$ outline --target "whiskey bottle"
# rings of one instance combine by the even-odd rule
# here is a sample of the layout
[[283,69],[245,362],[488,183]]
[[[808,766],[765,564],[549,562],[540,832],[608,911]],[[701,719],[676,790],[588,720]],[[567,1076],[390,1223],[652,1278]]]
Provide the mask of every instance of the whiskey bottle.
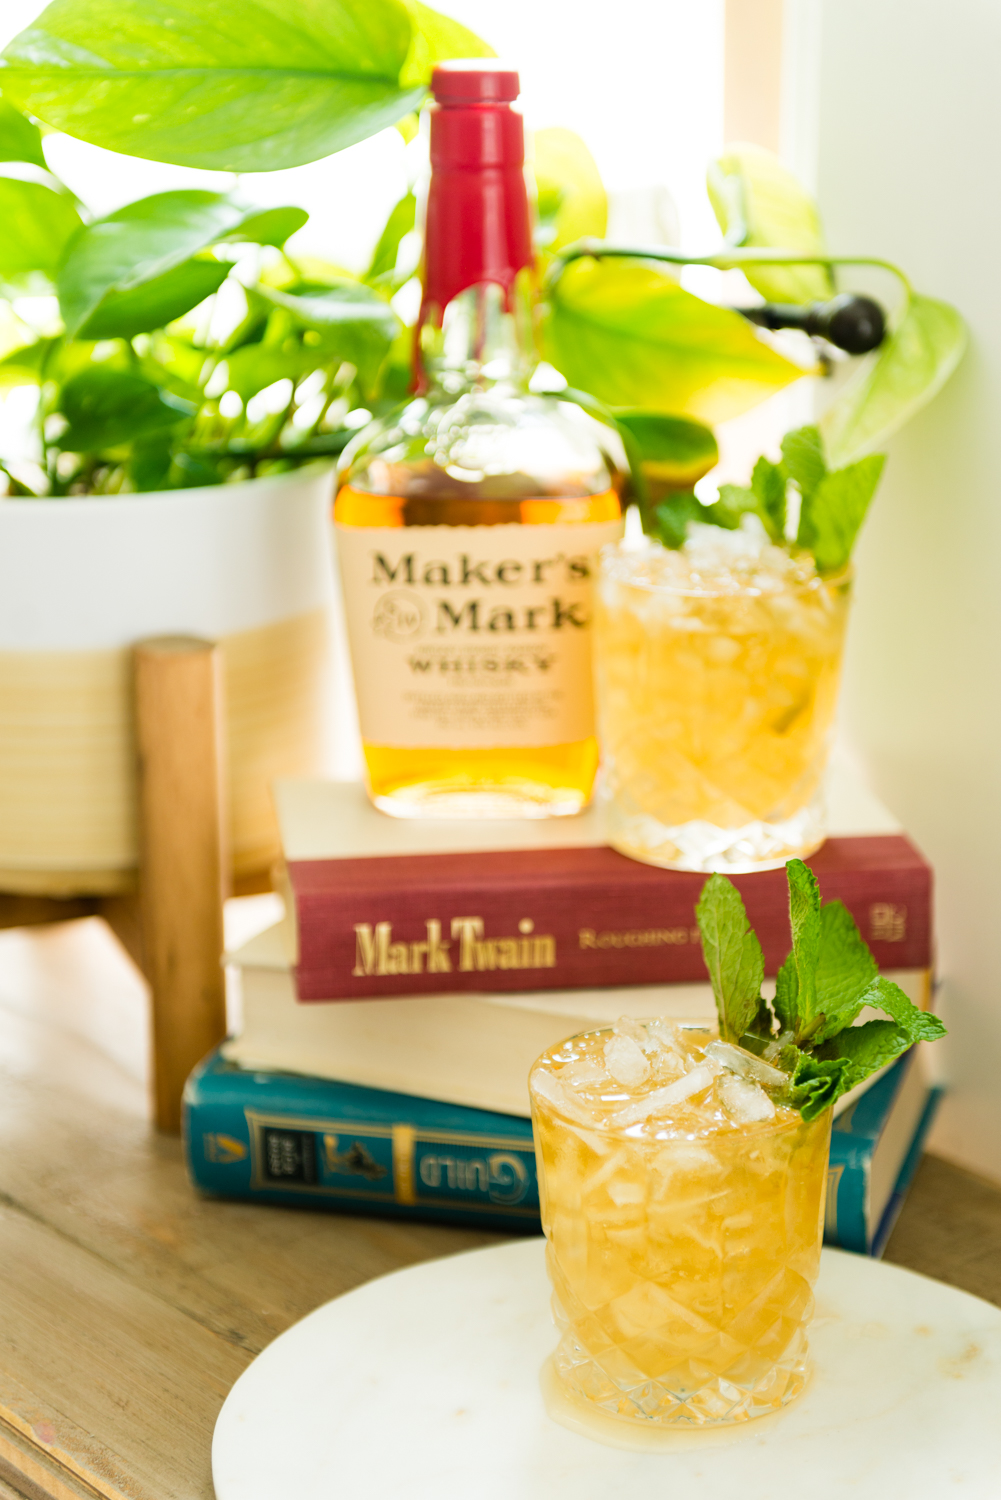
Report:
[[591,683],[591,578],[598,549],[622,531],[616,467],[601,426],[570,402],[532,391],[528,383],[539,360],[534,346],[533,255],[521,116],[511,106],[519,91],[518,74],[495,65],[463,62],[438,66],[433,77],[421,309],[415,343],[415,396],[393,414],[364,428],[344,451],[333,512],[369,791],[377,807],[400,817],[541,817],[576,813],[588,802],[597,766]]

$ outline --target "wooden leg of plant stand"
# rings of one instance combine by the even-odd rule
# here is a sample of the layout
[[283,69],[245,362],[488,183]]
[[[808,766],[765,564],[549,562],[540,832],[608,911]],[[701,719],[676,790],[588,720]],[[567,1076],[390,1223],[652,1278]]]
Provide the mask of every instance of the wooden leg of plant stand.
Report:
[[152,990],[153,1012],[155,1118],[158,1129],[174,1133],[180,1129],[182,1089],[190,1069],[225,1036],[225,998],[222,968],[224,873],[227,869],[222,829],[221,656],[214,644],[189,637],[165,637],[142,642],[135,649],[136,719],[140,777],[140,905],[144,967]]

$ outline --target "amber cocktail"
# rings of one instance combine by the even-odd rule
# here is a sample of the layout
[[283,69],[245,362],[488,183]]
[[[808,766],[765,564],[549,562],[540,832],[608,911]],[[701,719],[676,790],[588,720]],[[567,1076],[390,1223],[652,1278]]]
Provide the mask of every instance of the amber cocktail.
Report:
[[560,1340],[553,1362],[559,1386],[582,1407],[647,1426],[739,1423],[779,1409],[802,1391],[807,1372],[806,1328],[813,1310],[812,1287],[819,1269],[831,1110],[810,1123],[774,1099],[789,1082],[784,1074],[703,1030],[660,1020],[582,1034],[543,1054],[530,1078],[547,1261]]
[[849,578],[821,578],[808,554],[793,555],[748,532],[696,525],[685,548],[676,552],[649,540],[636,549],[605,548],[597,592],[595,647],[599,734],[602,746],[610,841],[622,852],[650,863],[695,870],[730,872],[775,866],[816,849],[826,834],[821,787],[833,731],[849,593]]

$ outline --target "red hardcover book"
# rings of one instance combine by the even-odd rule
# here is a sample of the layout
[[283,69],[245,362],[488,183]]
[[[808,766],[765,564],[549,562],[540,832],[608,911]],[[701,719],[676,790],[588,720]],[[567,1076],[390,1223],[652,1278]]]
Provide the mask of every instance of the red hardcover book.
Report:
[[[383,852],[334,858],[288,858],[298,931],[297,992],[303,1002],[470,991],[510,991],[694,982],[707,978],[693,912],[705,875],[662,870],[630,860],[606,846],[579,843],[568,847],[504,848],[416,854]],[[823,900],[841,899],[850,910],[882,969],[930,968],[932,869],[904,835],[834,836],[808,861],[819,879]],[[767,973],[774,974],[789,948],[787,888],[783,869],[735,877],[752,925],[763,941]]]

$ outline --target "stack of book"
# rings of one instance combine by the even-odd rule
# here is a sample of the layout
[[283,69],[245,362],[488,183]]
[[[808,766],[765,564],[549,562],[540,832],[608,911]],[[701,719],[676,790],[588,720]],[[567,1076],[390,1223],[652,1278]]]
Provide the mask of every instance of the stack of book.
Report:
[[[193,1073],[185,1095],[185,1129],[191,1176],[205,1191],[272,1202],[420,1216],[538,1232],[540,1221],[526,1075],[536,1056],[565,1036],[628,1016],[715,1017],[693,912],[704,877],[639,865],[604,844],[599,808],[572,819],[521,823],[412,822],[384,817],[354,783],[294,781],[276,787],[285,856],[286,918],[227,957],[237,970],[243,1017],[238,1031]],[[832,836],[811,860],[824,900],[843,899],[881,966],[921,1006],[931,995],[931,871],[884,809],[842,772],[832,787]],[[938,1098],[913,1052],[840,1102],[833,1133],[826,1222],[827,1242],[878,1255],[915,1167]],[[784,871],[735,877],[773,977],[789,945]]]

